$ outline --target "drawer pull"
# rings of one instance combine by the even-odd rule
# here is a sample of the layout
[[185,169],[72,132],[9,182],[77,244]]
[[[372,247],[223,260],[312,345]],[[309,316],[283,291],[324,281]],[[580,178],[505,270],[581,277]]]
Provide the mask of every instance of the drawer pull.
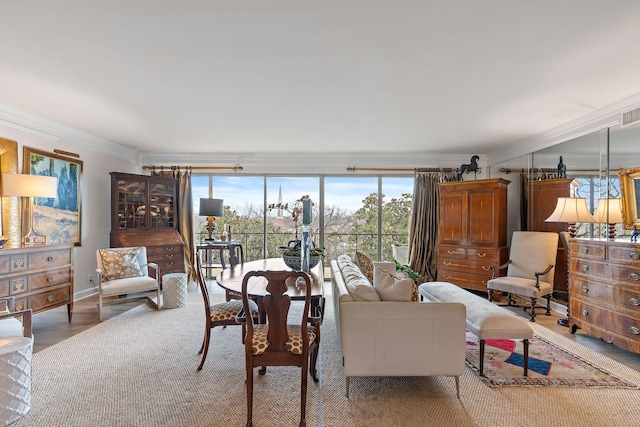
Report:
[[47,297],[47,301],[49,302],[53,302],[53,298],[54,300],[53,295],[52,297],[51,295]]
[[175,263],[171,262],[168,262],[164,264],[167,266],[171,266]]
[[482,268],[483,270],[488,271],[492,270],[492,267],[490,266],[482,266]]
[[585,264],[585,265],[582,266],[582,270],[585,272],[587,272],[589,270],[589,266]]
[[630,253],[630,255],[629,255],[631,259],[636,260],[640,259],[640,253],[636,252],[632,252],[634,253]]
[[587,247],[583,247],[582,250],[583,253],[585,254],[589,253],[589,248]]
[[165,247],[165,250],[168,251],[173,251],[174,249],[174,247]]
[[54,280],[53,276],[48,276],[46,279],[47,282],[52,282]]
[[46,260],[49,262],[53,261],[54,259],[54,257],[52,256],[48,256]]
[[640,329],[634,326],[631,326],[629,329],[633,334],[638,335],[640,334]]
[[448,266],[452,265],[452,263],[450,262],[443,262],[443,265]]
[[175,255],[172,253],[170,254],[165,254],[165,258],[171,258]]
[[485,253],[477,253],[477,256],[480,258],[486,257],[488,255]]
[[636,280],[636,281],[640,280],[640,275],[636,273],[630,273],[629,276],[632,280]]
[[631,305],[638,306],[640,306],[640,300],[634,297],[631,297],[629,301]]
[[456,254],[457,254],[457,251],[447,250],[447,253],[451,255]]
[[589,312],[588,314],[588,310],[584,309],[583,310],[582,308],[581,313],[583,316],[588,316]]
[[583,292],[587,293],[589,289],[587,285],[583,285],[581,289],[582,289]]

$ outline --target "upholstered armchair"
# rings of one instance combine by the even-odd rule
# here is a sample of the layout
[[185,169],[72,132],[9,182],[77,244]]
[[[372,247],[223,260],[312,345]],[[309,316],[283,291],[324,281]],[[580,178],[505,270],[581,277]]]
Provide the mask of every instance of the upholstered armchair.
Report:
[[[136,299],[145,299],[157,309],[160,309],[160,274],[157,264],[147,262],[146,247],[125,247],[122,248],[99,249],[96,254],[97,258],[97,267],[96,271],[98,280],[99,312],[100,321],[103,320],[103,305],[120,303]],[[149,296],[149,292],[156,293],[156,302]]]
[[[558,243],[558,233],[549,232],[515,231],[512,236],[509,261],[501,266],[492,266],[492,279],[487,282],[489,301],[492,301],[492,290],[500,291],[507,294],[508,306],[521,306],[530,316],[530,320],[535,323],[536,307],[547,309],[545,314],[550,315],[551,309],[550,301],[552,296]],[[515,295],[528,298],[529,307],[518,305]],[[537,300],[542,297],[546,299],[546,306],[537,306]],[[506,276],[498,277],[501,271],[507,270]]]

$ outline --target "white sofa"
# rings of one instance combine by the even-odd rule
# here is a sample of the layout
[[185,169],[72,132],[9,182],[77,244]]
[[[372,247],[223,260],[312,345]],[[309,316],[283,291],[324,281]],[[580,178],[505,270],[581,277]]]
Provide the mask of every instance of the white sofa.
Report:
[[[357,301],[348,289],[343,273],[336,260],[331,260],[333,307],[343,360],[343,367],[346,380],[346,395],[349,396],[349,379],[353,376],[433,376],[438,375],[455,377],[457,398],[459,398],[459,376],[463,375],[465,368],[465,307],[462,303],[422,302]],[[353,274],[349,273],[346,280],[353,280]]]

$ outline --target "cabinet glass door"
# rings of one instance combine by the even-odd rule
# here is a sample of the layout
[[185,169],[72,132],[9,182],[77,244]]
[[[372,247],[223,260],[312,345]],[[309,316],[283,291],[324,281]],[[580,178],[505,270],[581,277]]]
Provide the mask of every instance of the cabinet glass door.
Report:
[[118,203],[117,207],[118,225],[119,229],[142,229],[146,228],[146,208],[145,204],[146,186],[146,182],[140,181],[118,180],[117,185],[117,191]]
[[149,191],[150,197],[150,228],[159,228],[174,227],[175,225],[174,210],[174,203],[175,185],[163,183],[150,182],[150,187]]

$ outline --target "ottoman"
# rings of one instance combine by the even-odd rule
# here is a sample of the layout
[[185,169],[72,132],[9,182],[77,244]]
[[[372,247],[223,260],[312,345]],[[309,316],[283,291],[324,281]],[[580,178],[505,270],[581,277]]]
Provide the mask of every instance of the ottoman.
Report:
[[169,273],[162,276],[163,308],[177,308],[186,305],[187,299],[187,273]]
[[24,337],[0,338],[0,425],[8,425],[18,420],[28,413],[31,408],[31,363],[33,339]]

